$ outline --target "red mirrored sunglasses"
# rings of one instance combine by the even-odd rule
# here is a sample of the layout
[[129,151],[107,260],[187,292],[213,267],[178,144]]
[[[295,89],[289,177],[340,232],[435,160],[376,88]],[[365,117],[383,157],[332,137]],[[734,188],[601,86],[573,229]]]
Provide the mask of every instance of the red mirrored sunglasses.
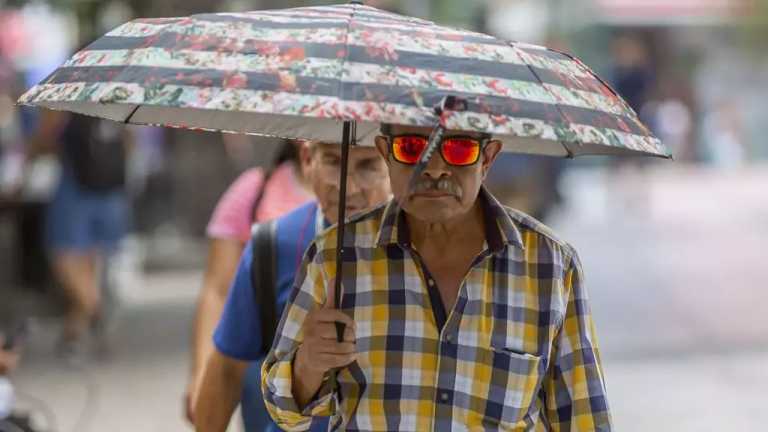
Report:
[[[443,138],[440,147],[440,153],[443,159],[448,165],[457,166],[467,166],[475,164],[479,159],[480,152],[490,139],[490,137],[451,136]],[[390,146],[390,151],[395,161],[409,165],[415,165],[419,160],[428,143],[429,137],[421,135],[409,134],[403,135],[387,136]]]

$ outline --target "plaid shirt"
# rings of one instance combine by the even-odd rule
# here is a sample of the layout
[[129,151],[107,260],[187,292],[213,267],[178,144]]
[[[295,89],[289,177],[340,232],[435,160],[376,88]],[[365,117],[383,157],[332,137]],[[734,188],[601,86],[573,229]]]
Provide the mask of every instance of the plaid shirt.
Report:
[[325,304],[327,283],[335,277],[336,227],[324,232],[310,246],[278,330],[279,335],[262,369],[262,382],[267,408],[278,424],[286,430],[306,430],[312,416],[334,416],[331,426],[354,431],[450,431],[454,430],[573,431],[612,430],[599,356],[580,263],[573,247],[555,238],[545,226],[525,215],[502,206],[483,188],[480,194],[486,220],[485,250],[475,259],[462,284],[453,311],[445,312],[433,279],[410,244],[406,220],[393,202],[346,223],[344,257],[342,309],[356,321],[357,361],[338,372],[339,387],[335,393],[325,384],[310,404],[301,412],[292,396],[292,360],[303,339],[302,324],[308,312]]

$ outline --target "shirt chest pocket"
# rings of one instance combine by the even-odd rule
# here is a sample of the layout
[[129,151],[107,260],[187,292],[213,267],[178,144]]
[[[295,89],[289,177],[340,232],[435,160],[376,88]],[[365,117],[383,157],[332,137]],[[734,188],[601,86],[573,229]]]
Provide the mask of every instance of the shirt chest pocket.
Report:
[[532,354],[517,352],[503,348],[493,347],[487,351],[487,357],[490,374],[488,382],[488,389],[484,414],[483,424],[492,425],[500,430],[517,430],[524,425],[525,417],[535,403],[535,398],[539,390],[542,362],[540,357]]
[[467,419],[467,424],[479,425],[492,430],[524,430],[526,417],[536,403],[536,399],[544,373],[545,361],[537,353],[535,343],[531,351],[527,351],[519,338],[513,336],[519,331],[511,327],[518,326],[522,328],[524,324],[490,318],[488,314],[479,319],[488,321],[467,322],[474,330],[459,335],[459,343],[464,349],[473,351],[473,364],[469,366],[463,362],[459,362],[459,373],[474,377],[474,382],[483,384],[473,386],[473,394],[481,403],[474,406]]
[[539,346],[539,332],[548,330],[548,327],[541,328],[535,324],[539,323],[538,314],[526,308],[513,307],[495,310],[485,316],[485,326],[491,330],[481,343],[479,350],[483,352],[488,378],[487,402],[483,422],[500,430],[522,430],[526,416],[530,412],[539,391],[546,364]]

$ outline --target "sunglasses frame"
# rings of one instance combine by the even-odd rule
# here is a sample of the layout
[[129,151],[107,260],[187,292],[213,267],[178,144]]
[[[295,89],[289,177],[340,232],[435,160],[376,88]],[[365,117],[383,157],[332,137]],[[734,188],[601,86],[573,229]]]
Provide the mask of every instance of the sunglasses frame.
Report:
[[[480,155],[484,149],[491,140],[491,136],[487,134],[484,134],[480,137],[465,135],[457,135],[445,136],[439,145],[438,153],[446,164],[453,167],[466,167],[474,165],[480,160]],[[479,152],[476,160],[469,164],[461,165],[452,164],[446,160],[442,150],[446,139],[453,139],[451,138],[468,139],[478,141],[479,145]],[[389,153],[394,161],[406,166],[414,166],[419,162],[409,163],[398,160],[394,155],[394,143],[396,138],[405,137],[419,137],[429,141],[429,136],[418,134],[399,134],[397,135],[381,135],[387,140]]]

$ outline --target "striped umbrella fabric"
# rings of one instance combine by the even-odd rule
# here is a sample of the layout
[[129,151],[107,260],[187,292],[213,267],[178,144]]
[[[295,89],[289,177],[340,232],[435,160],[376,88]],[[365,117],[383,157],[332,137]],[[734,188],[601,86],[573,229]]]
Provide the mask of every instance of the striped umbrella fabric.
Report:
[[625,102],[584,64],[572,56],[540,46],[506,41],[484,34],[440,26],[424,20],[399,15],[358,4],[233,13],[204,14],[181,18],[138,19],[124,24],[89,45],[20,98],[19,103],[92,115],[127,123],[146,124],[339,142],[342,122],[355,122],[358,143],[371,145],[380,123],[434,127],[438,119],[433,108],[449,95],[466,100],[468,109],[448,115],[444,125],[449,129],[490,133],[502,139],[506,151],[562,156],[601,154],[671,156]]

